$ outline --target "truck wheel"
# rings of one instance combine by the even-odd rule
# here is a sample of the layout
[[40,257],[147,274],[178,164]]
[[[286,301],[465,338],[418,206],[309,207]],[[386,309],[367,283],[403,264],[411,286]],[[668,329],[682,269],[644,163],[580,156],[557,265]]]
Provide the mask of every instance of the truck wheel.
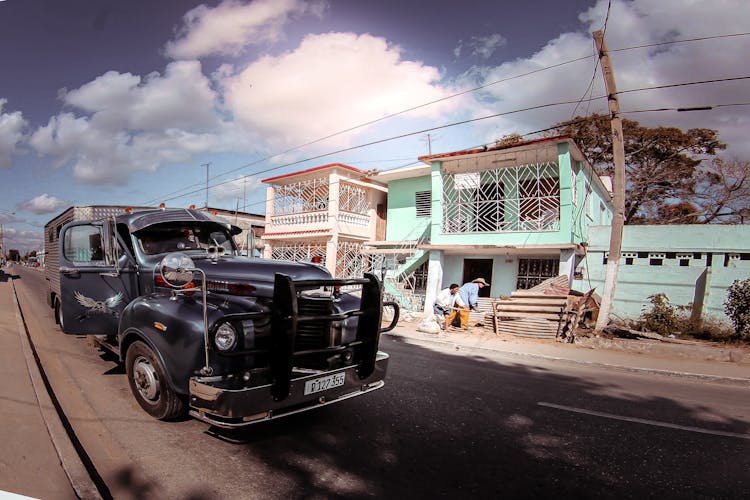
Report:
[[64,325],[63,316],[61,308],[61,304],[59,298],[55,297],[54,310],[55,315],[56,323],[59,324],[60,329],[64,332]]
[[172,419],[184,413],[185,405],[182,399],[171,387],[161,363],[152,350],[143,341],[136,341],[129,348],[126,355],[126,367],[129,384],[132,392],[140,406],[150,415],[161,420],[167,420]]

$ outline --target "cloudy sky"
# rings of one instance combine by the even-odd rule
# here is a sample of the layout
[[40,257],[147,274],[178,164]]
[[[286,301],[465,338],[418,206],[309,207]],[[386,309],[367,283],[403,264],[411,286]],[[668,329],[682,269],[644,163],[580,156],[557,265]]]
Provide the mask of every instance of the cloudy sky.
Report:
[[[619,91],[750,76],[750,11],[746,0],[528,0],[521,2],[505,0],[211,0],[0,0],[0,216],[6,248],[33,250],[41,246],[41,225],[68,206],[92,204],[152,205],[164,201],[170,206],[204,205],[207,169],[209,173],[208,205],[264,213],[262,178],[338,161],[363,169],[389,169],[411,164],[422,154],[453,151],[491,142],[511,133],[529,134],[576,115],[606,111],[601,74],[596,70],[591,32],[605,27]],[[627,92],[620,95],[623,111],[702,106],[720,106],[701,112],[654,111],[624,115],[650,125],[717,128],[733,156],[750,160],[749,122],[750,104],[750,79]]]

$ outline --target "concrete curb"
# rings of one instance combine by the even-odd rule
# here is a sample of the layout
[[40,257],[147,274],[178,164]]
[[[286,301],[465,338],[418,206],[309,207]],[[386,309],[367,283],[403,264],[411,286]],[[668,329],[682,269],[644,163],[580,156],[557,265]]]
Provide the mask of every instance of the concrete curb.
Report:
[[418,344],[422,343],[443,345],[457,349],[463,349],[493,352],[516,357],[568,363],[586,366],[611,369],[626,372],[685,378],[694,380],[740,386],[750,387],[750,378],[731,377],[716,375],[699,374],[695,373],[626,366],[566,358],[539,354],[518,352],[483,346],[474,346],[443,339],[426,337],[421,338],[403,334],[390,332],[387,335],[399,338],[408,343]]
[[29,339],[18,301],[15,285],[11,277],[14,298],[15,310],[14,311],[18,328],[18,333],[28,371],[39,407],[40,412],[63,469],[72,487],[79,498],[92,499],[98,499],[102,498],[97,488],[74,446],[71,442],[49,394],[32,345]]

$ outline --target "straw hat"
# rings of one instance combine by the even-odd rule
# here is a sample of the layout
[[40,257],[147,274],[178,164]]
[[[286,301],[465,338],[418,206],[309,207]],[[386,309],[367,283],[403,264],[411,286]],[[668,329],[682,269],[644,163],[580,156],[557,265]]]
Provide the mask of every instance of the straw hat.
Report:
[[490,283],[486,282],[484,278],[477,278],[472,281],[473,283],[477,283],[481,284],[485,286],[490,286]]

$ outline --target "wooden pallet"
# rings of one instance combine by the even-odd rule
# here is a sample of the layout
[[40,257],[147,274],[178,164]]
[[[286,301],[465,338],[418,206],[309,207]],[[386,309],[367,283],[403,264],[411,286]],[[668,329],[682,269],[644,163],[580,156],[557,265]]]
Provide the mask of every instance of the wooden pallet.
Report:
[[550,295],[525,291],[512,292],[511,297],[504,297],[493,302],[494,318],[494,330],[496,334],[509,334],[517,336],[554,339],[557,332],[562,313],[566,308],[569,300],[567,295]]

